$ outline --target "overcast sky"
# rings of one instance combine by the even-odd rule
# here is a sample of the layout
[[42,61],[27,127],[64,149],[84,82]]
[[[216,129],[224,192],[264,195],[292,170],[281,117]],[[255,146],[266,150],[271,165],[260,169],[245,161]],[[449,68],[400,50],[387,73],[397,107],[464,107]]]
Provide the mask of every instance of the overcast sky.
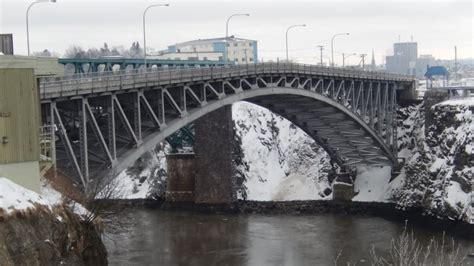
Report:
[[[300,62],[311,63],[319,62],[319,54],[318,45],[325,45],[324,56],[326,63],[330,57],[330,40],[334,33],[349,32],[351,36],[338,36],[334,43],[335,58],[338,62],[342,61],[342,53],[367,53],[369,62],[373,48],[377,64],[383,63],[383,56],[392,54],[392,44],[398,40],[409,41],[413,35],[413,40],[418,42],[419,54],[431,54],[438,58],[449,59],[454,58],[454,46],[458,45],[458,58],[474,58],[473,36],[474,6],[471,1],[413,1],[409,2],[393,1],[267,1],[208,1],[204,2],[192,1],[126,1],[98,0],[94,1],[74,0],[57,0],[57,3],[43,3],[35,5],[30,11],[30,41],[31,51],[39,51],[48,49],[62,54],[70,45],[78,45],[84,48],[102,46],[105,41],[111,46],[122,46],[129,48],[133,41],[143,42],[142,21],[142,14],[147,5],[155,3],[170,3],[171,7],[159,7],[149,10],[147,17],[147,46],[160,50],[171,44],[201,38],[223,37],[225,33],[225,22],[228,16],[234,13],[251,13],[250,17],[235,17],[230,21],[229,34],[238,37],[258,40],[259,56],[265,60],[285,57],[285,31],[288,26],[294,24],[308,24],[303,28],[295,28],[290,31],[289,37],[290,57]],[[16,54],[26,54],[26,37],[25,14],[30,1],[22,0],[0,0],[0,33],[13,33]],[[359,63],[360,58],[353,56],[347,60],[349,64]]]

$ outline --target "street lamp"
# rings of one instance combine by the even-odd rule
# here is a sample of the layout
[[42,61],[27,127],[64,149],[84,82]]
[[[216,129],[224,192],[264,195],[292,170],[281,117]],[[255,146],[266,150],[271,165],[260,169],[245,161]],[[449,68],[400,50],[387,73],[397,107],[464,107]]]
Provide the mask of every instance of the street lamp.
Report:
[[246,14],[248,13],[244,14],[233,14],[227,18],[226,23],[226,30],[225,41],[226,39],[225,46],[225,56],[226,64],[228,64],[228,47],[227,49],[228,41],[228,28],[229,22],[232,17],[239,16],[250,16],[250,14]]
[[334,52],[333,48],[334,38],[338,36],[347,35],[349,35],[349,33],[340,33],[333,35],[333,36],[331,40],[331,47],[332,61],[331,59],[332,63],[332,67],[334,67]]
[[345,53],[342,53],[343,61],[342,67],[344,68],[345,66],[345,59],[351,56],[353,56],[357,54],[355,53],[350,54],[346,55]]
[[287,28],[286,33],[286,56],[287,62],[289,61],[288,44],[288,33],[291,28],[298,27],[304,27],[307,25],[305,24],[295,24],[297,25],[292,25]]
[[153,7],[164,6],[169,6],[169,4],[154,4],[149,6],[144,10],[143,15],[143,28],[144,52],[144,68],[146,69],[147,66],[146,61],[147,61],[146,58],[147,54],[146,53],[146,29],[145,22],[146,14],[149,9]]
[[30,56],[30,52],[29,35],[29,12],[32,6],[36,4],[43,3],[47,3],[49,2],[54,3],[57,1],[55,0],[38,0],[36,1],[31,3],[28,7],[26,13],[26,22],[27,40],[27,46],[28,56]]

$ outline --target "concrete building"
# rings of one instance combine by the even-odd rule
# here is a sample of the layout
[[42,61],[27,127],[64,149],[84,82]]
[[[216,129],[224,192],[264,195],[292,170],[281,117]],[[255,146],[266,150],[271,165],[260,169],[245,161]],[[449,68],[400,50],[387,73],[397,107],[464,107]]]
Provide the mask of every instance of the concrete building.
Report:
[[161,51],[157,54],[149,57],[155,59],[182,60],[199,60],[228,61],[236,63],[234,64],[258,63],[258,58],[257,41],[247,39],[231,37],[223,38],[201,39],[170,45],[167,50]]
[[34,191],[39,192],[40,186],[40,170],[39,161],[40,157],[39,144],[39,124],[40,117],[39,96],[37,88],[37,82],[32,68],[15,69],[11,68],[7,69],[0,69],[0,176],[8,178],[14,182],[24,187]]
[[5,68],[33,68],[36,77],[53,76],[64,76],[64,66],[59,63],[58,58],[25,56],[13,55],[0,55],[0,69]]
[[433,66],[437,65],[435,58],[431,55],[420,55],[420,57],[416,59],[416,70],[415,74],[416,78],[420,79],[424,79],[425,77],[425,72],[426,74],[428,68]]
[[416,60],[418,56],[417,43],[415,42],[401,42],[399,43],[394,43],[394,55],[386,57],[386,70],[389,72],[403,74],[415,75],[416,71]]
[[[51,142],[45,142],[47,138],[51,138],[50,132],[40,134],[40,108],[39,95],[37,87],[37,78],[49,76],[64,76],[64,67],[58,63],[58,58],[34,57],[11,55],[0,55],[0,176],[5,177],[26,188],[38,192],[40,188],[40,167],[44,167],[44,159],[48,152]],[[44,157],[40,161],[40,154]]]

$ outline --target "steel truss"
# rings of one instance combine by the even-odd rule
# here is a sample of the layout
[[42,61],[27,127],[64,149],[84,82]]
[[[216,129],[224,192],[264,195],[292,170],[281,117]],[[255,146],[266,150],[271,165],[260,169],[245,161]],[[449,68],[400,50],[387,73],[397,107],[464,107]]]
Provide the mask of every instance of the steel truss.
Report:
[[162,71],[139,73],[128,75],[109,76],[105,79],[45,81],[40,84],[42,100],[43,121],[57,125],[56,133],[60,140],[56,147],[57,167],[73,175],[85,186],[94,178],[109,172],[116,174],[127,167],[142,155],[177,130],[210,112],[237,101],[244,100],[260,105],[286,118],[301,128],[329,153],[332,159],[343,168],[359,165],[397,165],[397,130],[395,120],[397,91],[412,86],[412,79],[385,77],[376,73],[372,76],[334,73],[321,73],[320,69],[293,68],[293,64],[260,72],[256,64],[254,69],[238,67],[227,68]]

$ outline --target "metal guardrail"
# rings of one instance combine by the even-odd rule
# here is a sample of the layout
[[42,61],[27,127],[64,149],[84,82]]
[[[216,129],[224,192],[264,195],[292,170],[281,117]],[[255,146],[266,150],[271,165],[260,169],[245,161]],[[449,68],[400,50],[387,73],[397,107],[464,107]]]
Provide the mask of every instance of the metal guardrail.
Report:
[[40,79],[40,94],[42,99],[46,99],[62,97],[68,97],[101,92],[138,88],[146,86],[174,84],[195,81],[202,81],[252,75],[284,73],[285,74],[314,74],[326,76],[333,76],[379,80],[384,80],[408,82],[413,82],[415,78],[411,76],[380,72],[316,66],[312,65],[285,63],[260,63],[258,64],[234,65],[219,67],[181,68],[155,68],[115,71],[111,72],[93,73],[60,77],[49,77]]
[[429,88],[431,89],[447,91],[450,98],[464,98],[473,97],[474,95],[474,86],[452,86],[448,87],[441,87]]

